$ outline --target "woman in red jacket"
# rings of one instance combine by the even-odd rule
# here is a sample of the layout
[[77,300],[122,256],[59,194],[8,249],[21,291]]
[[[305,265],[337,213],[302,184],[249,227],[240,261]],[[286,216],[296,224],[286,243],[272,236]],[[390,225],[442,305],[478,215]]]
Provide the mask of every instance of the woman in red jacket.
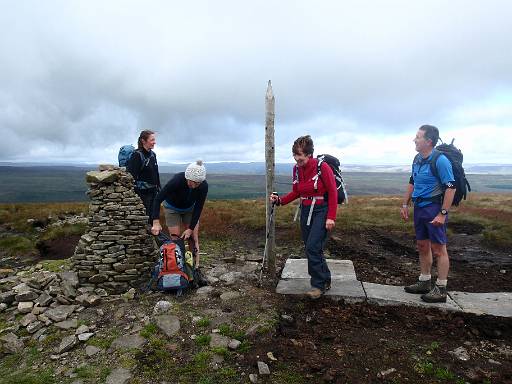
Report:
[[293,170],[293,190],[281,198],[275,194],[269,198],[278,205],[285,205],[300,197],[301,209],[301,230],[308,262],[308,272],[311,277],[311,289],[306,293],[310,298],[317,299],[331,287],[331,275],[323,253],[323,249],[328,232],[334,228],[335,224],[337,205],[337,192],[334,175],[329,165],[323,162],[318,174],[318,160],[313,157],[314,148],[312,138],[308,135],[297,138],[292,147],[293,156],[296,163]]

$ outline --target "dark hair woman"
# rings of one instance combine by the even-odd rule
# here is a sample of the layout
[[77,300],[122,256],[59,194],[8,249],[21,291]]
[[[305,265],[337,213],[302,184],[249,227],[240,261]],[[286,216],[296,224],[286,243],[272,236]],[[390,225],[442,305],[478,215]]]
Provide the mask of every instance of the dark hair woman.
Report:
[[185,171],[174,175],[167,183],[158,194],[154,200],[151,218],[153,225],[151,231],[155,236],[159,234],[162,229],[159,219],[160,213],[160,204],[163,202],[166,224],[167,224],[170,235],[179,235],[185,239],[189,239],[189,247],[194,250],[195,262],[196,268],[199,267],[199,242],[198,235],[199,221],[208,191],[208,184],[206,180],[206,170],[201,160],[197,160],[196,162],[189,164]]
[[327,163],[321,163],[321,176],[318,176],[318,160],[313,157],[314,146],[311,137],[308,135],[297,138],[294,143],[292,149],[293,156],[296,163],[293,170],[294,179],[292,191],[282,197],[272,193],[270,200],[278,205],[285,205],[300,197],[301,203],[301,232],[308,261],[308,272],[311,277],[311,290],[306,293],[311,299],[317,299],[331,287],[331,274],[326,262],[323,252],[323,248],[328,232],[334,228],[337,208],[337,191],[333,172]]
[[135,191],[142,201],[146,210],[146,214],[149,216],[156,196],[161,187],[156,156],[152,149],[153,149],[156,143],[155,132],[148,130],[143,130],[140,134],[138,140],[138,147],[133,153],[128,162],[127,170],[131,173],[135,180]]

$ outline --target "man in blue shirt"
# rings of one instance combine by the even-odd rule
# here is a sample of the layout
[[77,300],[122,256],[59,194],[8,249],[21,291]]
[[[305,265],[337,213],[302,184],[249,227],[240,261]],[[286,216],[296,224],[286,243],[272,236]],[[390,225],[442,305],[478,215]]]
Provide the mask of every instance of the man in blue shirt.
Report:
[[[448,217],[448,211],[451,206],[455,193],[454,178],[451,163],[444,155],[440,155],[434,165],[437,171],[438,177],[433,174],[431,168],[431,162],[440,133],[436,127],[429,125],[423,125],[419,129],[414,140],[418,154],[415,158],[412,167],[412,172],[400,212],[403,219],[408,221],[409,213],[408,205],[412,199],[414,206],[414,224],[419,255],[421,272],[417,282],[404,288],[407,293],[422,294],[421,299],[427,302],[446,302],[447,292],[446,286],[449,268],[449,259],[446,246],[447,241],[446,228]],[[437,259],[438,278],[435,284],[431,286],[431,270],[433,262],[433,254]]]

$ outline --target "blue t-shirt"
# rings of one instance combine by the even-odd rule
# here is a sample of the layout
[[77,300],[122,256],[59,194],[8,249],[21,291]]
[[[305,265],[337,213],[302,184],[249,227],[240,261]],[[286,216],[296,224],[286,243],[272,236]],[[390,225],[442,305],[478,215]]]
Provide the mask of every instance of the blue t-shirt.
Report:
[[[450,162],[446,156],[442,154],[438,157],[436,164],[436,168],[439,176],[439,180],[431,171],[430,162],[434,153],[433,151],[427,159],[423,159],[419,156],[420,161],[414,161],[412,167],[412,178],[414,185],[414,189],[412,195],[413,200],[419,197],[424,198],[428,198],[444,194],[443,185],[447,185],[454,182],[454,177],[452,167]],[[422,201],[416,204],[417,206],[422,207],[432,204],[432,201]],[[440,178],[441,184],[439,181]]]

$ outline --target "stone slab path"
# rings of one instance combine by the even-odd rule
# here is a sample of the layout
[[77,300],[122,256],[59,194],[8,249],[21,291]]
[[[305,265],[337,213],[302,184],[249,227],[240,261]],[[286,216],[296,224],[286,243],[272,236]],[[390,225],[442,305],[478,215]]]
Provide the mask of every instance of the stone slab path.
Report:
[[[332,279],[331,284],[331,289],[325,295],[335,300],[343,299],[348,302],[354,303],[358,302],[362,302],[367,299],[361,282],[354,280],[349,281],[337,279]],[[307,291],[311,289],[309,277],[308,279],[298,278],[291,278],[293,279],[280,280],[276,289],[276,293],[288,295],[304,295]]]
[[[331,272],[331,288],[325,295],[334,300],[342,299],[350,303],[366,301],[379,305],[406,305],[437,308],[448,311],[457,311],[481,315],[485,314],[502,317],[512,317],[512,293],[508,292],[480,293],[475,293],[448,291],[449,296],[446,303],[427,303],[422,301],[419,295],[407,294],[401,286],[383,285],[358,281],[351,260],[334,260],[328,259],[327,263]],[[309,278],[306,259],[288,259],[286,263],[276,290],[277,294],[292,295],[304,295],[310,288]]]

